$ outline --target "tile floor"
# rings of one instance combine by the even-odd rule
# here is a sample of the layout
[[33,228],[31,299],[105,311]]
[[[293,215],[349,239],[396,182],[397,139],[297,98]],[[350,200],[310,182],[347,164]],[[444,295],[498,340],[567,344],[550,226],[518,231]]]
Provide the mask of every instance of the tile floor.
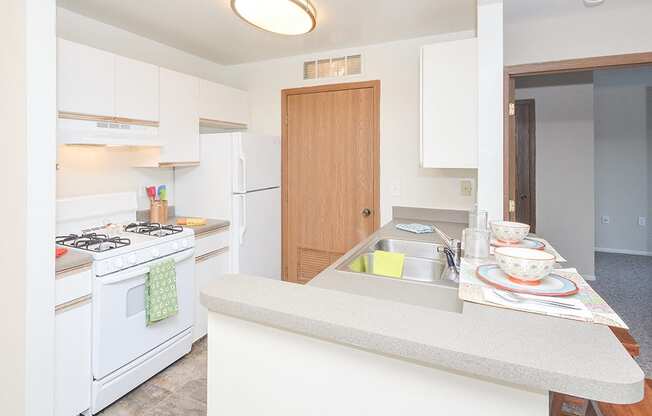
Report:
[[207,390],[207,338],[205,337],[193,345],[192,351],[187,355],[158,374],[98,414],[103,416],[206,416]]
[[640,345],[641,349],[641,355],[637,360],[647,377],[652,379],[652,257],[605,253],[595,253],[595,272],[597,280],[589,284],[603,297],[630,327],[630,332]]

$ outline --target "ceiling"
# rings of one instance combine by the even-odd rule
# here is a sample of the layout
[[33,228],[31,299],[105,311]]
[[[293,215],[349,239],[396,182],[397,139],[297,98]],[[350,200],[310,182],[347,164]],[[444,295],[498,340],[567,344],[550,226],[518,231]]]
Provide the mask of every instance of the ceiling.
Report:
[[584,5],[583,0],[504,0],[504,18],[506,22],[516,22],[520,19],[553,17],[566,14],[581,13],[590,13],[594,11],[599,11],[603,12],[620,8],[634,7],[649,4],[650,0],[606,0],[600,5],[588,7]]
[[230,0],[141,0],[135,1],[113,0],[58,0],[58,5],[71,11],[222,64],[227,65],[373,44],[450,32],[476,29],[476,0],[314,0],[318,23],[315,31],[305,35],[291,37],[269,33],[250,26],[237,17],[230,8]]

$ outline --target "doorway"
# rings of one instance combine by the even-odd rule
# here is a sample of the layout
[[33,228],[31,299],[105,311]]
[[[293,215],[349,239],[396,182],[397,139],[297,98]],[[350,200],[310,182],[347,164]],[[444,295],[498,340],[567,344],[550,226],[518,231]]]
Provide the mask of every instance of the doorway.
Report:
[[283,279],[290,282],[307,283],[360,241],[374,232],[379,227],[379,144],[380,80],[282,90],[282,94],[283,250]]
[[522,221],[522,211],[527,209],[520,196],[525,162],[520,161],[522,139],[529,131],[522,121],[529,118],[520,104],[520,99],[536,99],[537,219],[537,233],[556,247],[592,286],[628,324],[632,335],[641,346],[641,355],[637,361],[649,379],[652,375],[652,328],[649,303],[640,297],[642,293],[650,293],[652,283],[649,278],[652,267],[652,236],[647,225],[652,213],[652,178],[652,73],[652,53],[645,53],[505,67],[505,218]]

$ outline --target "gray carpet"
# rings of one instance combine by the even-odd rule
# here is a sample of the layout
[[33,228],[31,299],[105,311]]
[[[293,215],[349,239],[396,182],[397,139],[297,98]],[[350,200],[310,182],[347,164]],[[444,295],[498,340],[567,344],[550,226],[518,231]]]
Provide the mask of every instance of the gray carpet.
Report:
[[639,342],[641,349],[641,354],[637,361],[645,373],[647,378],[652,378],[652,257],[604,253],[596,253],[595,258],[596,282],[590,282],[592,287],[602,296],[627,324],[633,337]]

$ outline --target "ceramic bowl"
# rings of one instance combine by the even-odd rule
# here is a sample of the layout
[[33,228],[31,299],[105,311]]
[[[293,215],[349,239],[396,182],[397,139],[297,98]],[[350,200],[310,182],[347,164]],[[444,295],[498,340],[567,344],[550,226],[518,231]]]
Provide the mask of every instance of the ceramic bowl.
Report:
[[499,266],[508,276],[527,283],[537,282],[547,276],[551,271],[556,261],[555,256],[544,251],[526,248],[500,247],[495,249],[494,254]]
[[509,243],[517,243],[523,240],[528,235],[530,228],[528,224],[506,221],[493,221],[491,224],[491,229],[494,237],[498,240]]

